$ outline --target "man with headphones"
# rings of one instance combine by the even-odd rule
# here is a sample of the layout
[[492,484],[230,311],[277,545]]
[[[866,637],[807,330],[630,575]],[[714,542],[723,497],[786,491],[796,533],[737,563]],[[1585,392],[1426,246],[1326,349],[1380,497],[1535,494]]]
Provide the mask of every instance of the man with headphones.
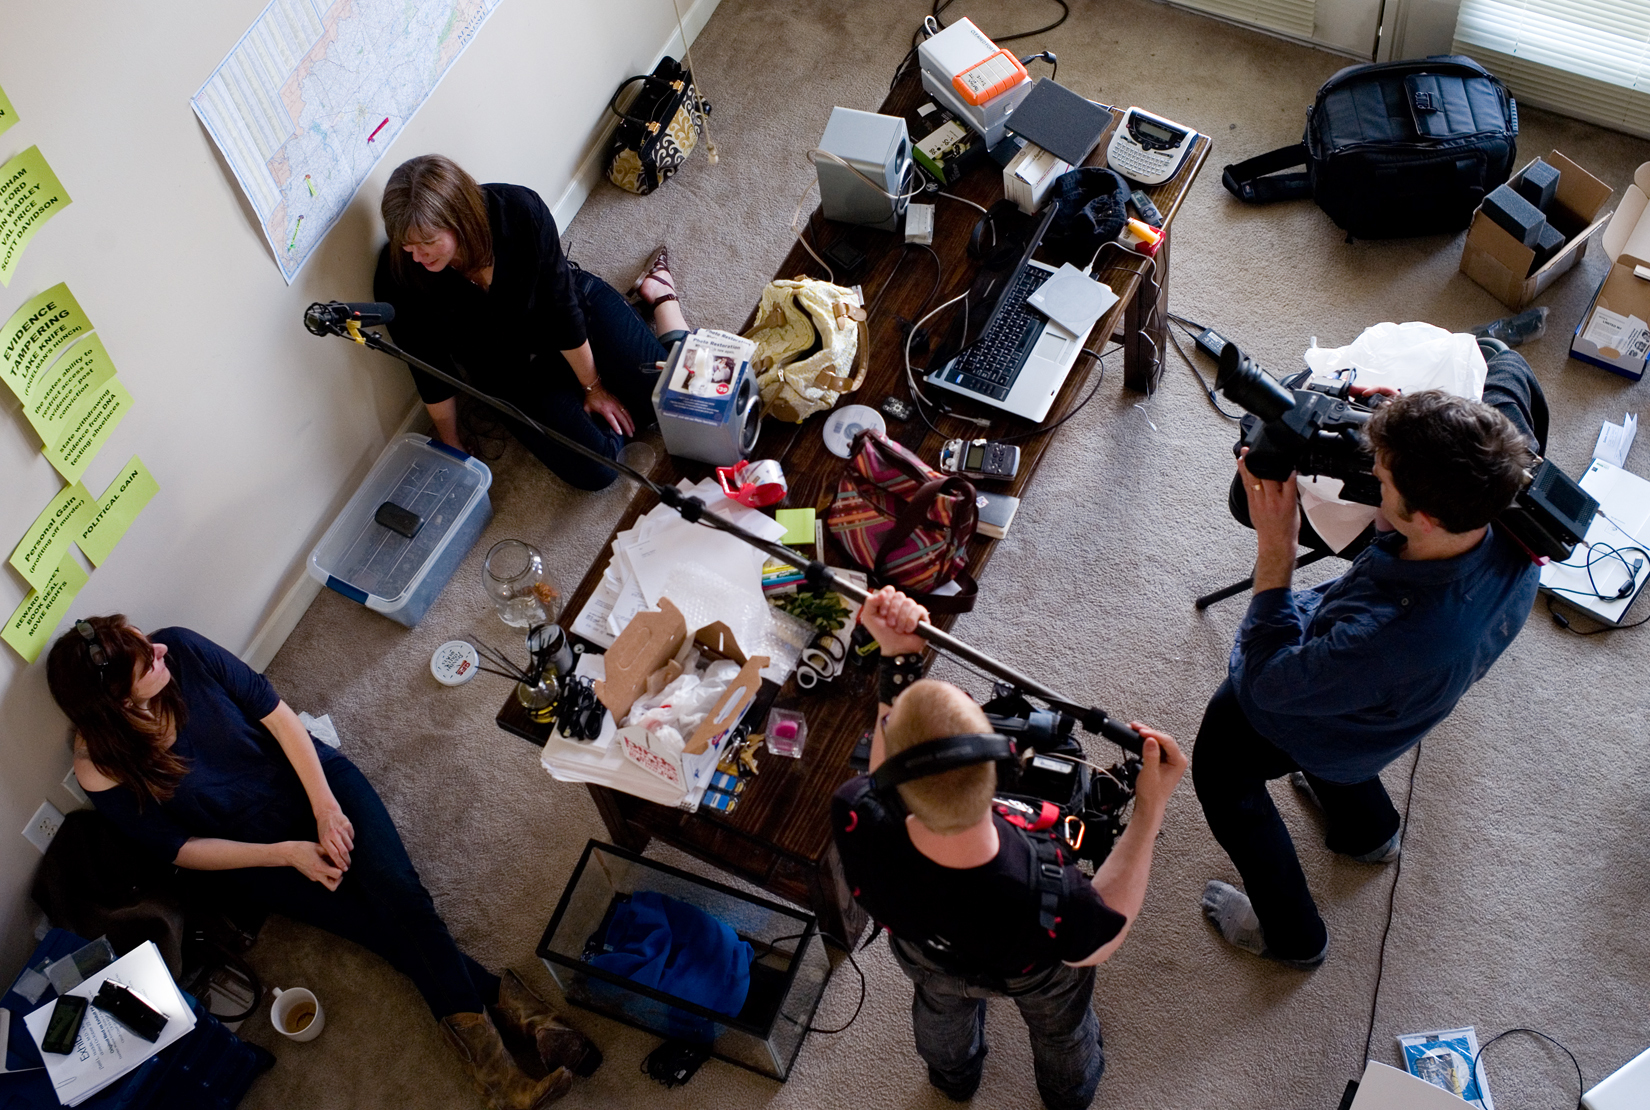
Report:
[[954,1101],[968,1100],[980,1084],[986,1050],[983,1028],[987,997],[1011,997],[1029,1027],[1038,1089],[1048,1110],[1081,1110],[1092,1102],[1104,1065],[1100,1027],[1091,1005],[1097,965],[1116,952],[1143,903],[1154,845],[1168,800],[1188,763],[1172,737],[1134,723],[1144,740],[1133,818],[1091,882],[1077,869],[1071,851],[1057,849],[1048,833],[1027,832],[993,810],[997,760],[1013,753],[1008,739],[992,733],[986,716],[964,691],[948,683],[921,678],[924,643],[914,630],[928,615],[922,606],[887,586],[865,603],[859,618],[881,646],[879,706],[868,775],[855,778],[838,790],[831,809],[836,842],[853,896],[890,934],[890,949],[915,988],[912,1010],[917,1050],[928,1065],[930,1082]]

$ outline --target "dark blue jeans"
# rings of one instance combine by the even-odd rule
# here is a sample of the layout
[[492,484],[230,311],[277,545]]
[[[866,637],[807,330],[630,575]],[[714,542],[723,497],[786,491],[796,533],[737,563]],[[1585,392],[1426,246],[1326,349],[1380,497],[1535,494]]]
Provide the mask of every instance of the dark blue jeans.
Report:
[[890,936],[890,947],[900,967],[914,985],[912,1012],[917,1052],[948,1087],[967,1089],[976,1084],[983,1064],[986,1000],[991,997],[1010,997],[1028,1026],[1038,1090],[1048,1110],[1083,1110],[1091,1104],[1105,1066],[1100,1025],[1092,1007],[1095,978],[1094,967],[1073,968],[1062,963],[1044,972],[1006,981],[1003,991],[978,986],[933,964],[915,948]]
[[[1238,869],[1272,954],[1285,959],[1312,959],[1324,950],[1328,935],[1308,888],[1289,833],[1268,792],[1267,782],[1301,769],[1295,761],[1254,729],[1227,681],[1221,685],[1207,707],[1194,748],[1191,768],[1196,792],[1212,832]],[[1327,825],[1326,846],[1333,851],[1353,856],[1364,854],[1385,843],[1399,830],[1400,818],[1379,778],[1352,784],[1337,783],[1306,775],[1320,802]]]
[[[351,940],[380,955],[414,982],[437,1020],[454,1013],[474,1013],[497,1000],[499,979],[458,949],[412,865],[393,822],[371,784],[352,762],[338,757],[322,761],[328,784],[355,829],[351,865],[335,892],[290,867],[256,868],[202,874],[203,879],[224,885],[230,895]],[[313,819],[306,829],[293,830],[292,839],[315,840]]]
[[[628,410],[638,430],[656,422],[651,397],[658,375],[653,366],[666,358],[668,351],[628,302],[603,280],[581,269],[573,268],[574,285],[585,316],[587,333],[600,380]],[[539,356],[538,362],[546,362],[546,387],[534,395],[511,398],[532,418],[610,459],[615,458],[625,442],[602,418],[585,412],[585,392],[560,351]],[[580,490],[599,490],[610,484],[617,474],[515,420],[507,420],[516,438],[560,478]]]

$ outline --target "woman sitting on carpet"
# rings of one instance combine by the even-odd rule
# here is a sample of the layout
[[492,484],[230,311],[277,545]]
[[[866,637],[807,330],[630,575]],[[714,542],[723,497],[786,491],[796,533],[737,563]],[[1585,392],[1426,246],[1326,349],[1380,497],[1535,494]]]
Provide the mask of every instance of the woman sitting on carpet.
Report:
[[[267,680],[220,646],[184,628],[165,628],[148,637],[118,615],[79,621],[53,645],[46,668],[51,693],[76,727],[74,774],[99,811],[131,837],[180,867],[213,873],[223,893],[313,925],[368,947],[412,979],[493,1110],[536,1110],[568,1092],[574,1071],[589,1075],[601,1055],[582,1035],[569,1028],[511,972],[501,980],[459,950],[437,913],[376,790],[348,758],[314,740]],[[534,1041],[551,1074],[539,1082],[527,1077],[506,1051],[486,1008]]]
[[[395,305],[391,336],[405,351],[514,405],[535,420],[613,459],[636,428],[652,424],[653,367],[687,331],[663,245],[656,249],[631,291],[653,315],[652,329],[610,285],[567,262],[550,211],[536,193],[519,185],[481,184],[443,155],[424,155],[405,162],[391,174],[380,206],[389,241],[380,254],[374,281],[375,299]],[[517,438],[564,481],[583,490],[604,489],[616,474],[514,420],[507,420]],[[416,368],[412,375],[442,441],[461,449],[455,389]]]

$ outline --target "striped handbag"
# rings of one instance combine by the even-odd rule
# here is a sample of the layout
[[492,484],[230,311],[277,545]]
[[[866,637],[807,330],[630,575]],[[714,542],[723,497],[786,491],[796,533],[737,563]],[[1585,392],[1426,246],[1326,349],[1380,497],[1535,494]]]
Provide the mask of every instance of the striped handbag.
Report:
[[[892,584],[937,613],[961,613],[973,608],[978,585],[966,571],[966,548],[978,522],[974,486],[963,477],[944,477],[905,448],[874,429],[864,429],[856,438],[852,455],[826,519],[832,535],[856,563],[870,571],[876,584]],[[961,588],[955,594],[935,595],[931,592],[955,580]]]

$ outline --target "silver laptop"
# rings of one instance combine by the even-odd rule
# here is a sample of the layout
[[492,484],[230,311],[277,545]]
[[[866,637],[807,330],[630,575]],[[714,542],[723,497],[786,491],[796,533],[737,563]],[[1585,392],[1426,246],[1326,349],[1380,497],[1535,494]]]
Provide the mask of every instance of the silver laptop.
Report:
[[1587,1110],[1641,1110],[1650,1104],[1650,1050],[1647,1050],[1587,1092],[1582,1101]]
[[928,383],[1035,422],[1043,421],[1081,350],[1083,340],[1027,305],[1027,300],[1056,270],[1031,258],[1055,212],[1052,203],[976,337],[970,328],[963,351],[926,375]]

